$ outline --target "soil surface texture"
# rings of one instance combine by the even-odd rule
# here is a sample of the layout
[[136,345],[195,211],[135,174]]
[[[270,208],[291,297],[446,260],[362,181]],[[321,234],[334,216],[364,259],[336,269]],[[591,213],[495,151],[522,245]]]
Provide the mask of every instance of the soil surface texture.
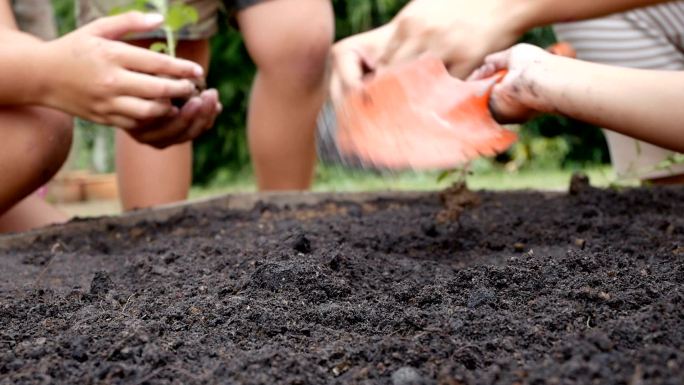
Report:
[[192,208],[164,222],[142,221],[134,225],[112,225],[104,232],[76,232],[66,227],[59,237],[47,236],[0,254],[0,384],[352,384],[433,385],[490,384],[684,384],[684,188],[651,188],[619,191],[595,189],[575,182],[571,194],[513,193],[480,193],[479,205],[471,205],[454,221],[437,220],[444,209],[439,193],[404,199],[381,199],[362,204],[332,201],[313,206],[282,208],[261,204],[249,211]]

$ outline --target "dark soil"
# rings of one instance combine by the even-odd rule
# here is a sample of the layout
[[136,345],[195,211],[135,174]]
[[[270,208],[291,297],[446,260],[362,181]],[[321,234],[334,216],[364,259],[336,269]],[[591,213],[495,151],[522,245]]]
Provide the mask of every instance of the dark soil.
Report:
[[189,101],[191,97],[197,96],[207,89],[206,81],[203,77],[199,79],[191,79],[195,86],[195,90],[192,96],[187,98],[183,97],[173,98],[171,100],[172,105],[180,109]]
[[457,222],[443,224],[435,219],[443,208],[437,193],[417,199],[375,201],[367,204],[333,203],[282,210],[263,204],[250,211],[190,209],[168,221],[110,226],[107,232],[79,233],[66,229],[60,237],[45,237],[22,248],[0,252],[0,384],[446,384],[684,384],[684,188],[658,188],[623,191],[601,191],[576,184],[571,195],[545,195],[538,193],[481,194],[481,204],[463,212]]

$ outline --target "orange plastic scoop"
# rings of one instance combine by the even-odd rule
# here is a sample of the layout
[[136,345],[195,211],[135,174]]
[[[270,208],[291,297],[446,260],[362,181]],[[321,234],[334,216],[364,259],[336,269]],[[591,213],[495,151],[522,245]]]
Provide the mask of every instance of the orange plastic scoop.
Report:
[[480,156],[490,156],[506,150],[517,138],[515,133],[504,129],[491,117],[488,106],[490,91],[503,74],[483,81],[465,82],[450,76],[440,58],[426,56],[415,61],[386,71],[367,83],[364,89],[349,94],[342,105],[337,107],[338,124],[337,143],[341,152],[346,156],[359,158],[362,162],[385,168],[398,169],[440,169],[456,167]]
[[[318,147],[322,158],[352,166],[380,169],[445,169],[457,167],[477,157],[494,155],[504,151],[516,141],[516,134],[501,127],[491,116],[488,104],[491,91],[494,85],[505,76],[505,71],[489,79],[472,82],[465,82],[450,76],[442,61],[435,57],[425,56],[416,61],[387,70],[366,83],[362,90],[349,93],[341,104],[334,107],[334,114],[327,105],[319,124]],[[549,47],[548,51],[559,56],[576,57],[576,52],[570,44],[562,42]]]

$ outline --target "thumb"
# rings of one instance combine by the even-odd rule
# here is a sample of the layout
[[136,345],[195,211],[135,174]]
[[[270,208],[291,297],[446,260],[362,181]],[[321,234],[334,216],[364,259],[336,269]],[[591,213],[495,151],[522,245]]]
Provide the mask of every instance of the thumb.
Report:
[[492,76],[503,70],[507,70],[511,52],[511,49],[488,55],[484,60],[484,64],[468,76],[467,80],[471,81],[484,79]]
[[155,13],[128,12],[120,15],[101,18],[85,26],[84,29],[97,36],[108,39],[115,40],[119,39],[130,33],[143,32],[147,32],[152,31],[158,28],[163,24],[164,20],[163,15]]

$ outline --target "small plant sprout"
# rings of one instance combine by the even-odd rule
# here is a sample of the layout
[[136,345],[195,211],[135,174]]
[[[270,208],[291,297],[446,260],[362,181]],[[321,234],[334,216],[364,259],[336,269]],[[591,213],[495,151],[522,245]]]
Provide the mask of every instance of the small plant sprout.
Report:
[[684,164],[684,154],[680,153],[674,153],[668,157],[656,166],[657,170],[665,170],[673,172],[673,167]]
[[167,0],[133,0],[131,4],[112,8],[110,14],[118,14],[130,11],[151,12],[156,12],[160,14],[164,17],[164,23],[162,27],[165,34],[166,42],[156,42],[150,46],[150,50],[157,52],[162,52],[176,58],[177,33],[185,27],[198,22],[199,16],[196,9],[179,1],[175,1],[171,3]]
[[445,181],[451,177],[451,176],[456,175],[455,184],[465,182],[467,176],[471,174],[469,170],[470,168],[470,164],[466,164],[465,166],[458,168],[451,169],[445,170],[439,173],[437,177],[437,183],[441,183]]

